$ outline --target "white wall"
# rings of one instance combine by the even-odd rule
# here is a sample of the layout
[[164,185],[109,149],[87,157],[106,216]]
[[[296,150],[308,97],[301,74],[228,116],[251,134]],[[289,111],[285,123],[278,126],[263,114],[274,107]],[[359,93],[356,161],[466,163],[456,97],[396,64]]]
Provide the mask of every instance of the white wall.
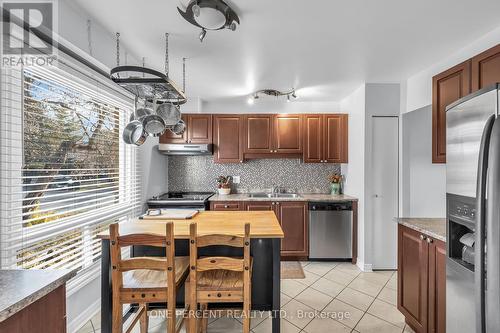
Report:
[[349,114],[348,154],[349,164],[342,164],[342,172],[345,176],[344,193],[359,198],[358,207],[358,265],[364,270],[365,252],[365,211],[364,207],[365,199],[365,137],[365,85],[362,85],[350,95],[340,102],[340,107],[341,111]]
[[424,70],[409,77],[407,81],[407,99],[406,107],[402,112],[409,112],[430,105],[432,102],[432,77],[437,74],[474,56],[500,43],[500,25],[499,27],[475,41],[474,43],[464,46],[464,47],[448,57]]
[[287,103],[283,97],[278,100],[268,97],[263,97],[255,101],[255,103],[251,105],[247,103],[247,97],[240,97],[226,100],[203,102],[202,107],[202,112],[207,113],[328,113],[343,112],[339,107],[339,103],[335,102],[323,102],[301,101],[300,97],[296,100]]
[[403,115],[403,144],[405,148],[403,153],[404,175],[403,195],[404,205],[404,216],[417,217],[446,217],[446,164],[432,164],[432,111],[430,106],[422,108]]

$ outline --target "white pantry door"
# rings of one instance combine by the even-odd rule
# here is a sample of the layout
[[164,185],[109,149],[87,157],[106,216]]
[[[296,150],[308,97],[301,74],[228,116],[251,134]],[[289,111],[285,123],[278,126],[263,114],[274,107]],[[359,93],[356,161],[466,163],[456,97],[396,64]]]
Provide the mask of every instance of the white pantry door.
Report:
[[373,228],[373,269],[393,269],[397,268],[397,225],[393,218],[398,217],[398,174],[399,136],[398,132],[399,124],[398,117],[373,117],[372,148],[372,167],[371,178],[372,186]]

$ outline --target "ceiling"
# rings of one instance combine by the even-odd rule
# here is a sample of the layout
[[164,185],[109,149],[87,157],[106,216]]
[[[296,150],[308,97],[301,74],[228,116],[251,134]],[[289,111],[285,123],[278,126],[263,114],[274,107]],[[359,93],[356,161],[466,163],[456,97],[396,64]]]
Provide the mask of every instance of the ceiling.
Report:
[[227,1],[240,16],[241,24],[235,32],[227,30],[208,33],[203,43],[198,40],[199,30],[182,19],[175,8],[181,3],[174,0],[74,0],[110,32],[120,31],[122,43],[140,57],[145,56],[150,67],[163,69],[164,53],[164,32],[170,32],[171,76],[181,85],[181,57],[187,57],[187,95],[208,101],[238,97],[245,98],[255,90],[267,88],[286,90],[295,87],[301,100],[339,101],[364,82],[399,82],[452,54],[476,39],[500,25],[500,0],[424,0],[412,1],[390,0],[360,0],[350,1],[328,0],[239,0]]

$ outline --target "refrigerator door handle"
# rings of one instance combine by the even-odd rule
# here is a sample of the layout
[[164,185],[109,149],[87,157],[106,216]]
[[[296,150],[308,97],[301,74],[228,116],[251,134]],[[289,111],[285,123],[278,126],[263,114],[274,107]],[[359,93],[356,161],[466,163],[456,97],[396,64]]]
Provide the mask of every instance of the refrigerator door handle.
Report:
[[487,177],[490,141],[493,125],[495,121],[495,116],[491,115],[487,121],[482,136],[479,154],[477,182],[477,212],[476,217],[477,219],[475,237],[475,278],[476,312],[476,333],[485,333],[485,276],[484,272],[485,264],[485,242],[486,220],[486,199]]

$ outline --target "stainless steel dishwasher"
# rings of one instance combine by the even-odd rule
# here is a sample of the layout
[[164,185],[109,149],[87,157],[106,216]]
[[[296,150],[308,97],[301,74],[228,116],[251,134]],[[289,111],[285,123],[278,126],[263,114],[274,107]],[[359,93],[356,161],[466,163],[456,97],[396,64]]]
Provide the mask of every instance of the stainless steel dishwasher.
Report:
[[309,205],[309,259],[348,259],[352,258],[352,202],[335,203],[319,202],[311,202]]

